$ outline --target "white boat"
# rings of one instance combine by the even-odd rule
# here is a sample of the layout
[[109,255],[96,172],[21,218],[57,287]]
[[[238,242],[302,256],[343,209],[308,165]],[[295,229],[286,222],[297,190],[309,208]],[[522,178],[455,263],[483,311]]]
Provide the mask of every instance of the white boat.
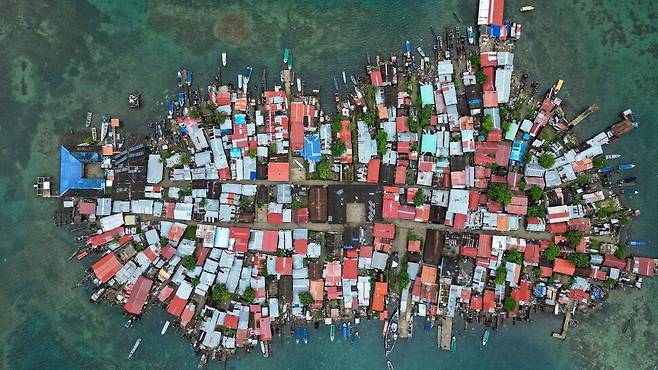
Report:
[[346,85],[346,80],[347,82],[346,75],[345,71],[342,71],[342,78],[345,85]]
[[608,154],[610,155],[606,155],[605,158],[607,160],[617,159],[621,157],[621,155],[619,154]]
[[91,131],[92,139],[95,141],[97,141],[98,136],[97,132],[97,128],[94,126]]
[[267,344],[263,341],[261,339],[260,343],[261,351],[264,357],[268,357],[268,353]]
[[536,7],[527,5],[520,8],[521,13],[522,12],[529,12],[535,9],[535,8]]
[[467,32],[467,36],[469,44],[473,45],[475,40],[475,34],[472,26],[468,26],[466,30]]
[[100,141],[104,141],[107,136],[109,131],[110,122],[110,118],[107,116],[103,116],[101,130]]
[[242,74],[238,74],[238,88],[241,89],[242,89],[243,85],[243,76]]
[[91,125],[93,115],[92,112],[87,112],[86,120],[85,123],[85,127],[90,127]]
[[227,63],[227,56],[226,52],[222,52],[221,57],[222,62],[222,66],[224,66],[225,67]]
[[302,79],[298,78],[296,80],[297,89],[300,94],[302,90],[302,85],[301,80]]
[[140,338],[138,338],[131,350],[129,355],[128,358],[131,358],[134,354],[141,343],[142,339]]
[[170,321],[167,320],[164,325],[161,331],[161,335],[164,335],[166,332],[170,324]]

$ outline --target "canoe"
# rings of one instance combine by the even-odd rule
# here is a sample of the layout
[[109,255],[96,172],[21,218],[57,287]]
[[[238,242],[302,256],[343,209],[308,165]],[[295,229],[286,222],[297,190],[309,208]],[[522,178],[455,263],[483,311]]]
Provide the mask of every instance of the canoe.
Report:
[[330,326],[330,340],[333,342],[335,339],[335,326],[336,325],[332,324]]
[[284,49],[283,58],[283,63],[288,63],[289,55],[289,49],[287,48]]
[[308,344],[309,339],[308,328],[306,327],[304,327],[303,332],[303,339],[305,344]]
[[482,346],[485,346],[487,343],[489,339],[490,334],[489,330],[486,330],[483,335],[482,340]]

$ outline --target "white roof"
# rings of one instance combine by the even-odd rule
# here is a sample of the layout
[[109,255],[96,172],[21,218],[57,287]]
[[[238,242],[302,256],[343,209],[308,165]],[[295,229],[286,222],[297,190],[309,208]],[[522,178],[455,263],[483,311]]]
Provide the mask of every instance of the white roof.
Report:
[[150,154],[148,159],[147,172],[147,182],[151,184],[155,184],[160,183],[163,179],[164,164],[161,161],[160,155],[156,154]]
[[462,189],[451,189],[449,195],[448,212],[459,214],[468,214],[468,209],[469,191]]
[[123,215],[122,213],[119,213],[101,218],[100,221],[101,227],[104,232],[114,229],[123,225],[124,223]]

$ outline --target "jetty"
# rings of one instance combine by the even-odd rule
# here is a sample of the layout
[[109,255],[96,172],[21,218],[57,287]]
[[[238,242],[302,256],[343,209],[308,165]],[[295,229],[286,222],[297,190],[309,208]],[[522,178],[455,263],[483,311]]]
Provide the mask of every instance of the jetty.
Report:
[[568,333],[568,329],[570,325],[571,321],[572,314],[571,311],[567,311],[565,314],[561,331],[552,333],[552,337],[563,340],[566,339]]
[[600,109],[599,108],[596,104],[592,104],[592,105],[582,112],[570,122],[569,121],[569,125],[568,125],[570,129],[575,127],[584,120],[591,114],[598,111]]
[[438,329],[438,333],[437,337],[438,341],[438,347],[443,350],[447,351],[451,351],[451,344],[453,335],[452,330],[453,318],[449,317],[445,317],[441,319],[441,323]]

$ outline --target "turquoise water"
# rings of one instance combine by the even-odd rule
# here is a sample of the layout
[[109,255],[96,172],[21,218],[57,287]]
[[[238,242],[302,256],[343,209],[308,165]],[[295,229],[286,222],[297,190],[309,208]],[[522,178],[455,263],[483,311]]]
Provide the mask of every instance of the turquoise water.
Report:
[[[194,71],[195,85],[212,77],[220,51],[229,52],[228,78],[250,64],[258,77],[265,66],[272,77],[278,68],[283,47],[292,49],[296,72],[313,88],[333,89],[333,75],[360,73],[368,51],[371,57],[402,49],[405,38],[429,50],[430,24],[438,31],[457,24],[453,10],[464,23],[475,16],[476,1],[413,1],[352,1],[112,2],[51,1],[46,3],[8,1],[0,16],[0,72],[8,83],[0,91],[0,231],[4,237],[0,241],[0,368],[194,368],[198,361],[187,341],[170,330],[163,338],[158,333],[167,315],[154,306],[134,328],[124,329],[121,308],[88,303],[88,291],[73,288],[86,266],[65,260],[77,247],[67,232],[52,227],[51,216],[56,204],[34,198],[31,185],[37,175],[57,173],[57,139],[69,130],[82,127],[87,110],[119,116],[129,130],[145,130],[144,122],[162,115],[165,96],[175,94],[175,71],[182,66]],[[656,28],[657,5],[650,1],[581,0],[577,1],[533,1],[536,11],[521,15],[515,11],[526,1],[507,1],[507,15],[524,24],[523,37],[517,49],[516,67],[526,70],[546,88],[558,78],[564,79],[565,109],[570,117],[593,102],[602,109],[584,122],[577,132],[583,139],[618,120],[618,112],[631,106],[643,125],[608,149],[639,165],[634,174],[640,178],[640,196],[630,201],[644,213],[631,229],[632,237],[649,241],[641,253],[658,257],[654,229],[658,196],[655,161],[658,132],[655,126],[658,40]],[[650,282],[640,291],[615,292],[603,310],[589,313],[563,343],[549,337],[560,325],[559,318],[539,314],[532,324],[511,325],[495,333],[485,349],[480,346],[481,327],[458,335],[457,353],[438,352],[435,335],[418,332],[413,340],[399,342],[392,356],[397,369],[478,368],[624,368],[651,369],[658,363],[656,282]],[[260,354],[241,355],[229,362],[228,368],[314,369],[318,368],[384,369],[380,323],[367,323],[359,347],[328,340],[326,329],[312,330],[310,345],[274,344],[275,357],[266,361]],[[145,107],[137,112],[127,109],[126,95],[137,88],[143,92]],[[145,338],[137,354],[128,362],[127,355],[136,337]],[[629,316],[636,320],[625,336],[620,328]]]

